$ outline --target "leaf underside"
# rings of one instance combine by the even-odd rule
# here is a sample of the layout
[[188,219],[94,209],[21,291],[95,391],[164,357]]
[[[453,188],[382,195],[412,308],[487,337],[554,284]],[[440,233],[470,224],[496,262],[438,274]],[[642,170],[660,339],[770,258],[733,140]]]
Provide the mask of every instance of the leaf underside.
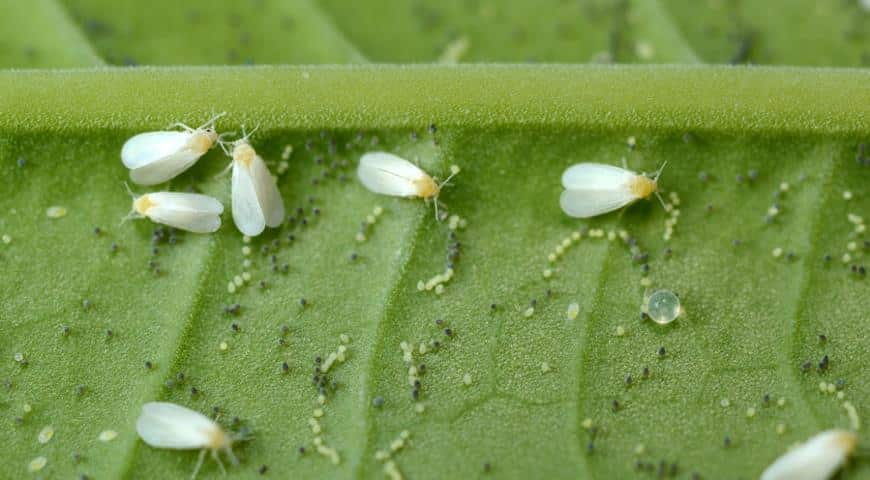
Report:
[[[0,72],[0,269],[0,356],[1,478],[187,478],[198,453],[152,449],[138,439],[134,424],[144,401],[172,401],[219,418],[226,429],[250,428],[254,438],[234,447],[242,465],[228,468],[229,478],[295,477],[381,478],[388,463],[375,458],[407,430],[409,437],[390,457],[405,478],[651,478],[676,468],[675,478],[754,478],[787,447],[825,428],[851,428],[845,400],[862,416],[870,407],[866,341],[868,281],[851,268],[866,265],[866,240],[847,215],[870,215],[869,162],[859,151],[870,139],[870,75],[866,70],[689,66],[475,66],[194,67]],[[81,67],[129,64],[341,63],[458,61],[751,63],[858,66],[866,61],[868,19],[856,3],[834,2],[809,16],[798,15],[815,2],[781,2],[780,16],[767,15],[754,2],[522,2],[278,1],[155,2],[146,9],[104,0],[44,0],[13,6],[0,24],[0,64],[11,67]],[[180,121],[194,126],[221,110],[220,132],[261,125],[251,142],[275,173],[292,145],[278,184],[291,219],[245,244],[228,211],[215,235],[177,233],[154,240],[156,225],[144,220],[119,222],[131,209],[119,149],[129,136]],[[560,175],[567,166],[584,160],[619,165],[623,157],[631,170],[651,172],[668,161],[658,186],[680,212],[671,240],[663,240],[668,214],[654,198],[593,220],[569,219],[559,209]],[[441,193],[442,207],[466,221],[451,237],[450,222],[436,222],[431,202],[375,196],[355,181],[358,157],[371,149],[395,152],[443,179],[455,163],[463,169]],[[227,159],[215,148],[188,172],[157,189],[202,191],[230,204]],[[666,327],[639,319],[645,279],[679,294],[685,314]],[[416,286],[444,270],[451,244],[459,242],[453,276],[440,296]],[[347,358],[329,369],[322,406],[311,376],[343,344]],[[316,450],[310,419],[317,417],[322,441],[341,456],[337,466]],[[603,239],[584,234],[551,263],[547,258],[566,237],[601,228]],[[870,478],[866,461],[849,464],[847,478]],[[425,364],[416,401],[407,369]],[[844,398],[819,391],[819,384],[840,382]],[[49,460],[39,474],[28,474],[28,463],[40,455]],[[634,254],[617,233],[624,230],[649,259]],[[200,478],[220,478],[219,467],[207,460]],[[252,277],[230,294],[227,284],[245,272]],[[415,346],[412,363],[403,361],[402,341]],[[56,432],[46,445],[36,439],[47,424]],[[361,226],[377,206],[384,210],[373,225]],[[45,214],[51,205],[67,208],[61,219]],[[105,429],[119,432],[110,443],[97,439]],[[581,306],[576,320],[565,314],[571,302]],[[792,39],[797,17],[808,34]],[[780,214],[765,221],[773,204]]]

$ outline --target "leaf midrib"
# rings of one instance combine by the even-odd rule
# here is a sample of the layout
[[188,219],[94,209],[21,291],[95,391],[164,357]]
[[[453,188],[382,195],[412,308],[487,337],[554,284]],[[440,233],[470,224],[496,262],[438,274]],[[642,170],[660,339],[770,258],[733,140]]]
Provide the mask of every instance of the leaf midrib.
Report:
[[570,127],[591,132],[642,130],[661,133],[686,131],[765,136],[799,135],[850,137],[870,131],[870,70],[701,66],[643,66],[495,65],[433,66],[362,65],[354,66],[179,67],[130,69],[115,68],[0,72],[0,117],[0,131],[45,130],[63,131],[156,127],[194,115],[207,116],[214,111],[228,111],[228,122],[263,124],[271,129],[381,129],[422,128],[434,122],[438,125],[487,128],[508,127]]

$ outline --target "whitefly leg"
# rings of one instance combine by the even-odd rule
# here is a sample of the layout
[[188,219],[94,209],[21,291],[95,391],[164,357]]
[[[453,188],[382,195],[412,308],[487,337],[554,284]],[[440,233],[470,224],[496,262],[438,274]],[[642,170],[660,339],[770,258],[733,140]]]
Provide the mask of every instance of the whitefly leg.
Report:
[[191,476],[191,480],[195,480],[196,477],[203,463],[205,457],[206,451],[206,449],[202,449],[198,455],[198,459],[193,472]]
[[217,450],[212,450],[211,453],[212,458],[216,461],[222,473],[222,474],[226,475],[227,472],[220,459]]

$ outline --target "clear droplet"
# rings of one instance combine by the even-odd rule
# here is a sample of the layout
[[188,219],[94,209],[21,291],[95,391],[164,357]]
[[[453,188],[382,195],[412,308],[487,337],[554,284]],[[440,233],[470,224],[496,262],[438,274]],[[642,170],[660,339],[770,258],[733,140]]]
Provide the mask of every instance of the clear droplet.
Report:
[[657,290],[648,297],[644,312],[655,322],[662,325],[670,323],[678,317],[682,311],[679,299],[674,293],[668,290]]

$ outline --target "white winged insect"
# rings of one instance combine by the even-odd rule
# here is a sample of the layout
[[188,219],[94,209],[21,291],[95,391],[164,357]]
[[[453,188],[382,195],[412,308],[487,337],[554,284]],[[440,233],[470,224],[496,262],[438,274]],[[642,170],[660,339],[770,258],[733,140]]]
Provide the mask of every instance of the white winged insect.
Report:
[[285,211],[282,198],[275,181],[262,158],[261,158],[247,140],[253,132],[243,134],[243,138],[226,144],[221,142],[221,146],[232,159],[230,166],[232,170],[232,211],[235,224],[244,235],[252,237],[260,234],[267,227],[277,227],[282,224]]
[[395,155],[385,152],[368,152],[360,158],[358,169],[358,177],[365,187],[373,192],[386,195],[412,198],[419,197],[427,200],[434,199],[437,219],[438,197],[441,190],[459,171],[459,166],[451,166],[451,173],[449,177],[439,184],[427,173],[409,161]]
[[199,127],[195,129],[181,123],[175,124],[168,128],[181,127],[184,131],[161,131],[141,133],[128,139],[122,147],[121,158],[124,165],[130,169],[130,176],[133,182],[143,185],[154,185],[170,180],[188,169],[216,143],[220,138],[214,128],[215,121],[226,113],[222,113],[215,116]]
[[802,444],[782,455],[761,474],[761,480],[825,480],[833,476],[840,468],[857,445],[857,435],[851,431],[832,429],[820,433],[812,437]]
[[188,450],[197,449],[201,450],[191,478],[195,479],[203,463],[206,452],[210,450],[212,458],[218,463],[222,472],[227,473],[218,455],[221,450],[227,455],[234,466],[240,464],[232,451],[232,443],[247,438],[225,432],[215,421],[198,412],[176,404],[165,402],[150,402],[143,405],[142,412],[136,423],[137,432],[144,442],[153,447],[180,450]]
[[128,187],[128,191],[133,198],[132,209],[122,222],[132,218],[148,218],[155,222],[183,230],[198,233],[211,233],[217,231],[221,224],[220,216],[223,212],[223,206],[217,199],[203,194],[176,192],[152,192],[137,196]]
[[653,178],[622,168],[610,165],[594,163],[579,163],[567,168],[562,176],[562,185],[566,190],[561,193],[560,204],[564,212],[574,218],[589,218],[616,210],[653,194],[658,195],[658,179],[665,165],[660,168]]

